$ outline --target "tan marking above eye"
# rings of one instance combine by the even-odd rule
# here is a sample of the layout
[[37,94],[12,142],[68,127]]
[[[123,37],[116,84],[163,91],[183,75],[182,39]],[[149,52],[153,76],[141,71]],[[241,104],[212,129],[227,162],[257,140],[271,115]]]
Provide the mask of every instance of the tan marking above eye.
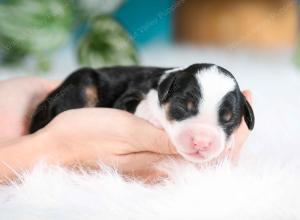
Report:
[[96,86],[92,85],[91,85],[87,87],[86,86],[84,93],[85,91],[86,103],[86,107],[95,107],[97,104],[99,100],[98,93]]
[[192,101],[188,101],[187,104],[187,109],[189,110],[193,110],[194,106],[194,103]]
[[233,116],[233,113],[231,112],[227,112],[223,115],[223,119],[226,121],[230,121]]

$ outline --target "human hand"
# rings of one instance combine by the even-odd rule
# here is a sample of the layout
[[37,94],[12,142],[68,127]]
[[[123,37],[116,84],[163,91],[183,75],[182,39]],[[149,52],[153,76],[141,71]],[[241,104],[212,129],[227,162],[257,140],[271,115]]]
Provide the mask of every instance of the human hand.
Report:
[[[234,165],[237,165],[240,155],[242,148],[248,137],[250,133],[250,131],[247,126],[244,120],[242,120],[242,122],[239,128],[235,131],[234,136],[234,145],[229,153],[229,156],[231,160]],[[248,102],[252,105],[252,95],[251,91],[247,90],[246,89],[243,93]]]
[[162,130],[155,127],[146,121],[127,112],[115,109],[99,108],[86,108],[82,109],[70,110],[60,114],[51,121],[45,128],[41,129],[38,133],[45,133],[51,140],[57,142],[51,146],[54,157],[65,164],[73,167],[79,165],[85,167],[97,167],[99,161],[104,164],[115,168],[123,174],[148,179],[162,174],[154,170],[153,165],[166,158],[167,155],[176,155],[177,153],[175,149],[172,145],[166,133]]
[[1,121],[0,126],[0,140],[16,138],[28,133],[27,132],[28,128],[33,112],[37,106],[58,84],[58,82],[46,80],[38,77],[22,77],[3,81],[0,81],[0,117]]

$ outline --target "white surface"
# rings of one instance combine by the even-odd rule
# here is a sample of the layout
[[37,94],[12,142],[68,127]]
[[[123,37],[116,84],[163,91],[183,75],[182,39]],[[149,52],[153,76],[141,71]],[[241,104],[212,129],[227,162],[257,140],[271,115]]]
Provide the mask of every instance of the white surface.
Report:
[[[152,219],[172,217],[174,219],[218,219],[300,219],[300,118],[300,72],[293,67],[289,53],[272,53],[268,54],[248,51],[229,51],[212,49],[185,47],[177,47],[171,48],[160,45],[142,50],[142,60],[144,64],[163,66],[180,66],[198,62],[212,62],[222,66],[233,72],[242,88],[252,89],[254,101],[254,109],[256,116],[256,126],[244,149],[239,168],[231,170],[224,166],[216,170],[209,170],[200,172],[191,165],[171,165],[171,171],[172,179],[163,186],[148,187],[135,182],[124,182],[118,175],[111,171],[82,176],[66,172],[58,168],[42,170],[38,168],[32,173],[26,176],[24,184],[0,189],[0,219]],[[56,60],[56,67],[48,78],[62,78],[74,69],[74,62],[64,54],[59,54]],[[8,71],[0,68],[0,75],[2,79],[12,75]],[[20,71],[16,75],[24,74]]]

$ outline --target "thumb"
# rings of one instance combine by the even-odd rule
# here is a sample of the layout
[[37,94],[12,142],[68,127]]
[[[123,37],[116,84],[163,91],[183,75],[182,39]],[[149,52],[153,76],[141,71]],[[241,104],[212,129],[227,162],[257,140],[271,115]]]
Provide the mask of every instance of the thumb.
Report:
[[135,146],[137,147],[137,151],[146,151],[155,153],[166,154],[177,154],[176,150],[165,131],[157,128],[148,122],[144,120],[141,120],[137,125],[137,129],[135,129],[135,142],[136,142]]
[[245,97],[250,104],[252,104],[252,94],[250,90],[245,90],[242,92]]
[[[237,164],[238,162],[239,156],[241,152],[242,148],[242,147],[250,133],[250,132],[244,120],[242,120],[242,122],[239,128],[235,131],[234,136],[235,144],[234,142],[234,147],[232,150],[231,155],[231,159],[234,164]],[[249,103],[252,104],[252,95],[251,91],[247,90],[243,91],[243,94]]]

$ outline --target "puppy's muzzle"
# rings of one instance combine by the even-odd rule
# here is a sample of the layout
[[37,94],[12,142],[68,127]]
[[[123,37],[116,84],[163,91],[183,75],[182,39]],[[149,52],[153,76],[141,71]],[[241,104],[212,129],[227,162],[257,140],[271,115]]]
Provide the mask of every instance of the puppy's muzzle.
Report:
[[224,150],[225,142],[225,138],[223,132],[219,129],[215,127],[209,125],[201,124],[191,124],[183,128],[179,131],[175,138],[175,141],[179,152],[184,156],[190,158],[188,159],[195,158],[192,160],[209,160],[217,156]]

